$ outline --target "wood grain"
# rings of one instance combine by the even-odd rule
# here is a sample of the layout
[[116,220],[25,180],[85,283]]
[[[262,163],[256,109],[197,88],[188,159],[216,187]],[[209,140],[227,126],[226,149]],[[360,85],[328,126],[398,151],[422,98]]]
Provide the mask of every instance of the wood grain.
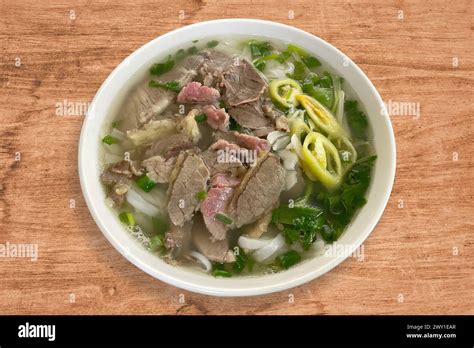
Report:
[[[473,83],[473,1],[294,1],[140,1],[106,2],[78,1],[74,3],[46,1],[3,0],[1,4],[0,29],[1,52],[0,137],[0,243],[38,243],[38,262],[17,258],[0,258],[0,314],[135,314],[416,314],[474,314],[473,282],[474,278],[473,231]],[[189,293],[155,280],[130,264],[107,242],[94,223],[83,200],[77,173],[77,147],[83,116],[66,117],[56,116],[56,102],[88,102],[114,67],[137,48],[159,35],[188,24],[211,19],[239,17],[268,19],[292,25],[321,37],[345,52],[367,73],[385,100],[421,103],[421,118],[391,115],[397,142],[397,175],[392,195],[383,217],[365,244],[365,258],[363,262],[350,258],[329,273],[305,285],[284,292],[251,298],[216,298]],[[14,66],[17,58],[21,58],[21,67]],[[184,294],[185,303],[179,301],[179,294]],[[184,11],[184,19],[179,19],[179,11]],[[287,17],[292,9],[295,19]],[[75,208],[70,208],[71,199],[75,201]],[[289,294],[293,294],[294,302],[289,302]]]

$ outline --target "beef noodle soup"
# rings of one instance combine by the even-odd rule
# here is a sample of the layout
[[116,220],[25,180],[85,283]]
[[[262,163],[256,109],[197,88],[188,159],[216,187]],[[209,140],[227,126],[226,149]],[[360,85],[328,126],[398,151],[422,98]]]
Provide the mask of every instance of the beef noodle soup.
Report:
[[369,141],[370,133],[367,117],[350,95],[350,88],[303,47],[264,39],[235,37],[193,41],[150,66],[146,78],[129,91],[117,115],[104,131],[101,181],[107,193],[106,203],[117,212],[118,219],[148,250],[172,264],[193,267],[217,277],[280,272],[316,255],[340,237],[360,207],[364,205],[375,155]]

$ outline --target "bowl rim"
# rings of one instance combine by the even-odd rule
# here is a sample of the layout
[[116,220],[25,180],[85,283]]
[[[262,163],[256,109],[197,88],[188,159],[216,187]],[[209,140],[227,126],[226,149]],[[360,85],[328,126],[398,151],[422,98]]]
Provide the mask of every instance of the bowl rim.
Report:
[[[159,269],[150,266],[147,262],[148,258],[142,254],[144,260],[138,256],[136,246],[123,245],[110,232],[105,220],[97,212],[97,204],[106,204],[96,199],[94,200],[87,183],[88,172],[86,167],[88,162],[86,147],[92,140],[87,140],[87,132],[94,117],[92,116],[94,107],[114,77],[120,73],[129,60],[141,54],[148,48],[167,37],[178,35],[182,32],[214,24],[222,24],[226,25],[235,24],[239,25],[251,23],[258,25],[272,26],[293,32],[297,35],[305,36],[309,40],[316,40],[321,45],[332,51],[337,55],[346,59],[367,86],[370,92],[375,98],[381,109],[380,115],[388,132],[388,142],[390,154],[390,160],[388,168],[384,168],[387,174],[386,187],[377,209],[372,215],[364,230],[352,245],[349,255],[366,240],[380,219],[385,209],[391,194],[395,177],[396,165],[396,149],[395,138],[391,122],[380,95],[368,77],[351,59],[338,49],[326,41],[301,29],[278,22],[256,19],[234,18],[232,19],[220,19],[201,22],[185,26],[163,34],[148,42],[133,52],[127,57],[109,74],[96,93],[91,103],[83,123],[78,148],[78,168],[81,188],[88,208],[97,225],[108,241],[129,261],[143,271],[155,278],[182,289],[198,293],[216,296],[229,297],[252,296],[266,294],[289,289],[306,283],[326,273],[344,261],[348,256],[341,256],[335,257],[315,271],[308,272],[297,277],[294,271],[292,276],[292,269],[285,271],[286,277],[281,277],[275,282],[255,282],[253,286],[246,285],[238,286],[238,279],[244,279],[248,277],[234,278],[232,286],[226,283],[227,279],[209,279],[209,284],[197,284],[192,280],[187,280],[187,274],[177,267],[171,266],[163,262]],[[269,276],[258,276],[267,280]],[[154,257],[143,248],[139,246],[144,251]],[[311,263],[313,259],[306,261]]]

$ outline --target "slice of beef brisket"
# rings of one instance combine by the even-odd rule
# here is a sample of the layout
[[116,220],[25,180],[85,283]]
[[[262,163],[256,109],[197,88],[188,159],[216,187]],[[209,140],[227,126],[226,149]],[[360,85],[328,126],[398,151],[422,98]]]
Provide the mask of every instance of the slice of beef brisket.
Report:
[[210,177],[210,173],[208,168],[199,154],[194,153],[191,151],[184,151],[178,156],[177,163],[173,169],[170,178],[170,184],[168,190],[168,204],[167,208],[170,219],[175,226],[183,226],[185,222],[192,219],[194,212],[198,210],[200,201],[196,195],[202,191],[207,191],[207,183]]
[[238,227],[255,222],[262,216],[270,211],[278,201],[280,194],[284,187],[285,183],[285,171],[278,157],[272,154],[267,154],[269,155],[259,160],[258,164],[247,172],[238,188],[231,202],[230,207],[234,224]]

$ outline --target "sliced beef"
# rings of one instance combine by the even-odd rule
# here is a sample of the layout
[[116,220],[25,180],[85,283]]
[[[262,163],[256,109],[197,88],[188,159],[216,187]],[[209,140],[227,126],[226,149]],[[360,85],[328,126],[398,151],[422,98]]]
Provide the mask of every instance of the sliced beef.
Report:
[[256,150],[260,152],[267,152],[270,148],[270,143],[265,139],[261,139],[255,136],[247,134],[237,132],[237,131],[231,132],[216,132],[213,134],[215,141],[224,140],[228,142],[234,143],[242,147],[246,148],[250,150]]
[[270,211],[278,200],[281,192],[285,184],[285,171],[278,157],[270,153],[268,156],[260,160],[257,165],[248,171],[237,189],[230,206],[232,213],[232,217],[236,227],[240,227],[254,222]]
[[229,108],[228,112],[233,119],[244,128],[255,129],[269,127],[272,123],[270,119],[265,116],[262,109],[260,99],[254,102],[242,104],[235,107]]
[[199,208],[199,201],[196,194],[202,191],[207,191],[206,189],[210,174],[209,170],[200,155],[189,152],[182,152],[184,159],[181,164],[179,163],[173,170],[170,176],[171,180],[168,190],[168,212],[170,219],[175,226],[182,226],[193,217],[194,212]]
[[192,109],[181,121],[179,129],[182,133],[188,137],[192,144],[197,144],[201,140],[202,136],[199,127],[195,118],[200,113],[200,109]]
[[231,176],[225,173],[221,173],[214,175],[211,180],[211,187],[215,187],[219,188],[226,187],[235,187],[239,185],[240,181],[239,179],[233,176]]
[[232,162],[230,161],[223,161],[218,151],[212,149],[208,149],[202,153],[202,157],[208,168],[209,168],[210,174],[212,176],[218,173],[230,173],[235,176],[239,176],[246,172],[246,168],[243,163],[238,160]]
[[[155,118],[173,103],[176,98],[176,93],[160,88],[148,87],[148,80],[137,86],[132,92],[126,103],[123,107],[122,117],[120,117],[124,122],[121,129],[128,129],[139,128],[144,124]],[[186,58],[181,62],[177,64],[173,70],[158,77],[161,82],[177,81],[182,86],[186,85],[196,77],[200,68],[206,59],[201,55],[194,55]]]
[[230,121],[229,115],[224,108],[219,109],[213,105],[205,105],[202,109],[205,114],[206,114],[207,118],[207,123],[214,129],[219,130],[224,132],[229,129],[229,119]]
[[187,222],[181,227],[171,224],[170,229],[165,235],[164,243],[167,250],[170,251],[172,257],[174,258],[178,257],[184,253],[185,251],[189,249],[192,239],[192,234],[191,232],[193,224],[192,221]]
[[220,139],[218,140],[210,146],[211,149],[218,150],[223,150],[227,149],[232,150],[240,150],[241,148],[240,146],[236,144],[229,141],[222,139]]
[[224,99],[228,107],[234,107],[239,105],[256,101],[260,98],[267,88],[267,85],[258,72],[251,63],[244,59],[241,59],[238,65],[232,65],[230,69],[223,73],[222,82],[225,87],[225,92]]
[[108,192],[107,194],[109,205],[113,207],[121,207],[125,200],[125,195],[130,187],[131,181],[134,175],[130,166],[130,162],[124,160],[110,165],[101,173],[100,178],[101,182],[107,186],[108,186]]
[[142,162],[142,165],[146,168],[147,172],[147,176],[153,181],[157,183],[168,183],[171,172],[176,162],[176,157],[171,157],[167,159],[159,155],[147,159]]
[[289,132],[289,129],[288,120],[283,112],[275,108],[270,98],[265,98],[262,103],[262,109],[266,117],[267,117],[273,120],[275,130]]
[[130,179],[134,176],[130,168],[130,163],[124,160],[119,162],[112,164],[105,169],[102,173],[100,177],[101,182],[106,185],[125,184],[130,184]]
[[269,211],[256,221],[253,223],[244,227],[244,234],[248,235],[251,238],[260,238],[267,230],[272,218],[272,213],[273,212]]
[[209,260],[222,263],[229,263],[235,261],[235,256],[233,252],[229,248],[229,242],[227,238],[220,240],[213,240],[211,233],[207,230],[202,221],[202,217],[199,215],[196,216],[194,226],[192,230],[192,239],[195,246],[198,250],[200,252],[208,258]]
[[214,88],[205,86],[198,82],[193,81],[184,86],[179,93],[177,99],[178,103],[212,103],[218,101],[220,98],[220,94],[218,90]]
[[145,153],[145,157],[151,157],[157,155],[159,155],[167,159],[178,155],[180,151],[192,148],[193,145],[188,136],[181,133],[177,133],[160,139],[155,142]]
[[234,187],[238,185],[240,181],[238,179],[227,174],[216,174],[211,181],[211,188],[208,192],[206,197],[202,203],[200,209],[204,219],[205,224],[212,236],[212,240],[222,240],[226,238],[226,234],[229,227],[221,221],[215,218],[215,215],[219,213],[225,213],[228,204],[234,192]]
[[205,86],[210,86],[220,88],[221,81],[223,73],[231,68],[234,62],[232,57],[222,52],[214,50],[206,50],[201,53],[205,60],[199,71],[201,77]]

